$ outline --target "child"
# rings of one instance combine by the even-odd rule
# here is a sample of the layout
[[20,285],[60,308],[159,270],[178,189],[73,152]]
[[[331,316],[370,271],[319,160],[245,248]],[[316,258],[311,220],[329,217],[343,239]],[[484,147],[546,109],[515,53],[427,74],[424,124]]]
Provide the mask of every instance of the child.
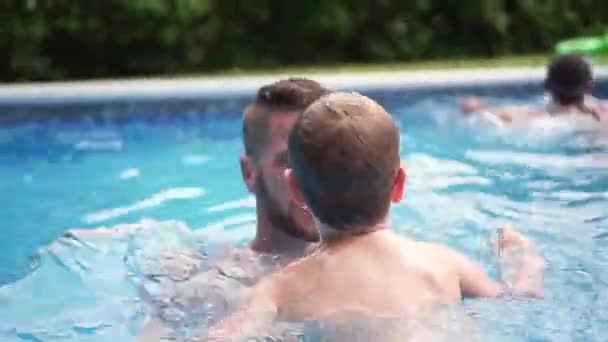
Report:
[[[315,218],[322,240],[316,252],[297,261],[260,282],[243,308],[235,316],[215,327],[206,340],[230,341],[259,333],[256,325],[277,320],[316,320],[328,322],[327,329],[341,340],[355,341],[358,337],[368,340],[374,336],[385,336],[378,340],[387,340],[388,328],[367,329],[365,334],[360,331],[355,335],[347,322],[365,321],[364,316],[398,318],[401,326],[417,317],[432,317],[433,308],[460,302],[463,297],[483,297],[496,298],[508,293],[516,295],[542,296],[542,262],[535,253],[535,246],[510,228],[503,231],[502,247],[521,249],[521,267],[513,284],[508,287],[490,280],[479,265],[448,247],[409,240],[392,232],[387,223],[390,205],[401,201],[406,181],[406,174],[399,158],[400,132],[392,118],[379,104],[362,95],[337,92],[320,98],[301,115],[290,134],[288,148],[291,169],[285,175],[295,203],[308,207]],[[403,331],[395,336],[403,340]]]

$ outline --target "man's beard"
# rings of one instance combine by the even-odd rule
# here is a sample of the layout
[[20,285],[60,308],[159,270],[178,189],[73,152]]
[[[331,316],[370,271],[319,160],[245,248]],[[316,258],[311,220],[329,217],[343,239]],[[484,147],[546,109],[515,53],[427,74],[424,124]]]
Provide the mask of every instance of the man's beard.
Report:
[[[278,201],[271,197],[266,183],[261,173],[256,181],[257,187],[257,195],[258,199],[267,211],[269,221],[274,228],[294,238],[310,242],[314,242],[318,241],[318,237],[307,234],[307,229],[300,224],[288,213],[282,212]],[[310,225],[314,224],[311,220]]]

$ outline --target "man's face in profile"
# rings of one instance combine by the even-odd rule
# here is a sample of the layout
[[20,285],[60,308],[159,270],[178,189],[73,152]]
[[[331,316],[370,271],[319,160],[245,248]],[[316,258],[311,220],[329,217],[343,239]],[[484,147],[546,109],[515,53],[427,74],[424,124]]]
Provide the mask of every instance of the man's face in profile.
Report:
[[287,142],[290,131],[297,119],[297,113],[277,115],[270,117],[267,141],[258,161],[256,173],[256,194],[268,212],[270,220],[274,227],[289,235],[309,241],[317,241],[319,237],[311,215],[308,211],[296,205],[290,195],[284,171],[288,168],[288,159]]

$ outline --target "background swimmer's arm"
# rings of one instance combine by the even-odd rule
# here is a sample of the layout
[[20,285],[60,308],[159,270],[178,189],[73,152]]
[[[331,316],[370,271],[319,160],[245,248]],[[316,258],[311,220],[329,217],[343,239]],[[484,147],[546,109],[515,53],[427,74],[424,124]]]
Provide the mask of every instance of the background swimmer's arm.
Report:
[[461,111],[466,115],[476,115],[485,120],[499,125],[503,123],[512,123],[517,118],[528,118],[541,116],[546,114],[543,110],[534,108],[527,106],[518,105],[501,107],[490,108],[477,97],[471,97],[464,100],[461,105]]
[[464,100],[461,104],[461,110],[464,114],[469,115],[475,114],[487,121],[494,121],[498,119],[503,122],[509,123],[512,122],[514,112],[514,108],[507,107],[503,108],[490,108],[477,97],[469,97]]
[[487,110],[488,108],[487,104],[486,104],[478,97],[469,97],[464,99],[461,103],[461,111],[466,114],[470,114],[482,110]]
[[276,284],[277,286],[275,277],[271,276],[262,280],[255,286],[246,303],[242,306],[240,310],[226,320],[211,328],[207,337],[202,339],[204,341],[228,341],[239,340],[264,334],[259,328],[272,322],[278,312],[278,306]]

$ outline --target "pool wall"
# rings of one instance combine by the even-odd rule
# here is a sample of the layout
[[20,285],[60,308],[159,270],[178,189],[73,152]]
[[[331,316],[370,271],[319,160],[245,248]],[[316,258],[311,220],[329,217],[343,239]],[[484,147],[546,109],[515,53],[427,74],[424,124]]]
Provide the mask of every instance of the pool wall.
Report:
[[[240,113],[246,101],[250,101],[260,86],[291,76],[299,76],[311,78],[332,89],[359,91],[380,101],[406,97],[419,97],[438,93],[447,95],[466,94],[491,95],[495,96],[519,94],[541,94],[545,68],[497,68],[491,69],[440,70],[418,71],[387,71],[381,72],[291,75],[281,74],[258,76],[161,79],[144,79],[0,85],[0,124],[8,124],[26,120],[80,119],[87,116],[96,119],[120,120],[144,115],[156,117],[160,115],[187,115]],[[595,76],[597,85],[595,95],[602,98],[608,98],[608,67],[596,67]]]

